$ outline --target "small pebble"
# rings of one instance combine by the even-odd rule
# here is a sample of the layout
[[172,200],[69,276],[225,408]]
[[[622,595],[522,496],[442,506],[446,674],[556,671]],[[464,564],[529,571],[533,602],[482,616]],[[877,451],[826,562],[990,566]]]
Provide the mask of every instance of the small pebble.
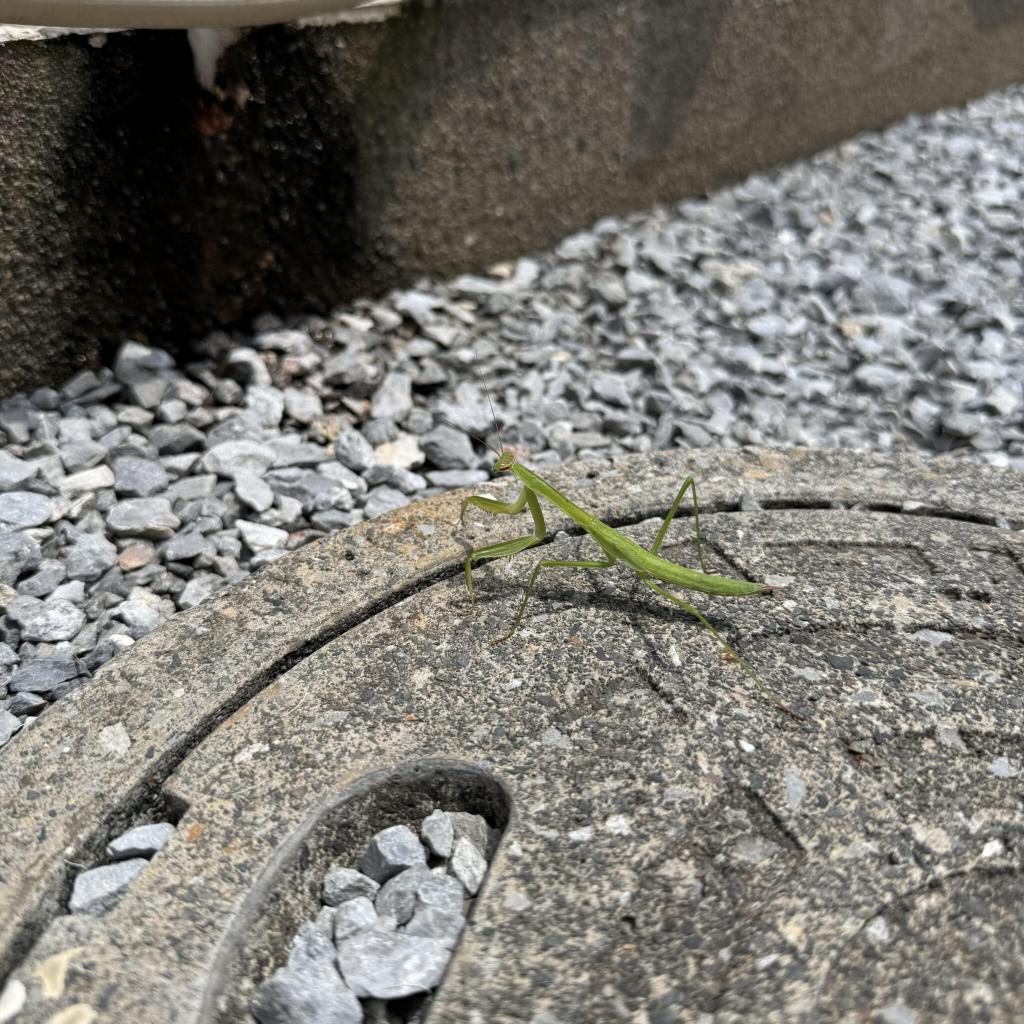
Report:
[[449,959],[449,950],[436,939],[413,935],[366,930],[357,933],[340,944],[338,951],[338,963],[342,977],[358,998],[396,999],[430,990],[439,984]]
[[136,858],[105,865],[80,872],[75,878],[68,906],[70,913],[97,915],[109,910],[117,901],[123,892],[148,864],[148,860]]
[[381,884],[408,867],[426,864],[426,851],[417,836],[406,825],[397,825],[382,831],[373,837],[360,863],[359,871]]
[[437,856],[447,858],[451,856],[454,843],[454,830],[450,817],[442,810],[436,809],[422,822],[421,833],[423,840],[431,851]]
[[163,848],[175,830],[174,825],[163,822],[138,826],[129,830],[108,843],[106,850],[107,856],[113,861],[138,857],[148,858]]
[[339,904],[334,915],[333,934],[334,943],[338,944],[357,932],[372,926],[377,922],[378,914],[373,904],[368,898],[360,896]]
[[462,884],[468,895],[472,896],[476,894],[482,882],[487,870],[487,862],[476,846],[466,838],[461,838],[456,841],[450,864],[450,869],[455,878]]
[[328,871],[324,881],[322,897],[325,905],[336,906],[359,897],[365,897],[372,902],[380,888],[380,884],[360,871],[340,866],[334,866]]

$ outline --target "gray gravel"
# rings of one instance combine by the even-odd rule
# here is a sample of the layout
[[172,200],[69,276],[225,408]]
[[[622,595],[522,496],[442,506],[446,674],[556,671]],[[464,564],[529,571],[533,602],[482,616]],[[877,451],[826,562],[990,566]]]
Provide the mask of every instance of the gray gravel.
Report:
[[[361,860],[361,872],[336,864],[328,871],[323,888],[323,903],[314,920],[301,924],[287,962],[262,983],[250,1006],[259,1024],[316,1024],[327,1021],[387,1020],[394,1022],[420,1022],[427,1016],[430,994],[439,984],[465,924],[467,912],[487,869],[486,853],[496,845],[497,834],[480,815],[436,809],[419,826],[395,825],[373,835]],[[427,833],[451,836],[461,830],[454,858],[436,855]],[[461,843],[464,857],[478,866],[478,875],[467,885],[456,862]]]
[[103,915],[116,904],[125,891],[145,868],[153,856],[160,851],[174,833],[176,827],[168,822],[140,824],[111,839],[106,848],[107,863],[82,870],[75,876],[67,906],[69,914]]
[[[246,336],[217,333],[198,344],[191,363],[129,341],[109,368],[82,371],[57,390],[47,387],[0,402],[0,711],[0,745],[24,729],[51,702],[170,616],[314,539],[436,491],[485,481],[493,456],[450,424],[486,436],[493,426],[479,377],[488,382],[505,442],[526,450],[532,464],[673,447],[757,444],[919,449],[1024,469],[1024,235],[1019,214],[1024,198],[1024,89],[1014,88],[960,110],[916,118],[712,195],[623,219],[606,219],[544,254],[443,283],[424,281],[413,289],[287,322],[264,315]],[[46,658],[45,679],[20,674]]]
[[75,879],[68,905],[69,911],[73,914],[101,914],[108,910],[116,903],[123,892],[146,866],[148,861],[142,858],[133,858],[97,867],[80,873]]

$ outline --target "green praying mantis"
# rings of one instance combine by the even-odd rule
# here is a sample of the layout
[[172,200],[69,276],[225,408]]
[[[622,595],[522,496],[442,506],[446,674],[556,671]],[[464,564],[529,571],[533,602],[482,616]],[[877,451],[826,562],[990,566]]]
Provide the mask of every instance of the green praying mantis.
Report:
[[[495,417],[499,450],[478,439],[498,455],[492,469],[493,474],[511,473],[523,484],[520,493],[513,501],[505,502],[483,495],[472,495],[462,500],[460,521],[464,526],[467,509],[473,505],[495,515],[518,515],[528,508],[533,518],[534,530],[532,534],[484,546],[471,551],[465,561],[465,580],[471,599],[476,602],[471,571],[475,562],[511,556],[541,543],[547,534],[539,498],[544,498],[585,531],[604,553],[605,559],[541,559],[533,569],[510,630],[492,642],[499,643],[509,640],[519,628],[539,575],[545,568],[608,569],[621,563],[633,571],[643,585],[695,617],[737,662],[764,695],[791,717],[803,718],[781,702],[699,610],[659,584],[665,583],[712,595],[741,597],[772,592],[770,585],[707,573],[703,555],[699,506],[695,480],[691,475],[684,480],[649,550],[579,506],[519,461],[518,453],[503,446]],[[691,569],[659,556],[658,552],[687,491],[692,495],[697,555],[702,571]]]

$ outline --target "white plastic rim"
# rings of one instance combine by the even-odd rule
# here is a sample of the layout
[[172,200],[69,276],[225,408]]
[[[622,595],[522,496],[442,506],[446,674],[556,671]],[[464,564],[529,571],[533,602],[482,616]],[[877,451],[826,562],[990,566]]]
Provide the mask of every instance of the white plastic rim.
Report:
[[0,0],[0,25],[59,26],[63,28],[117,29],[170,29],[243,27],[292,21],[306,17],[328,15],[374,5],[362,0]]

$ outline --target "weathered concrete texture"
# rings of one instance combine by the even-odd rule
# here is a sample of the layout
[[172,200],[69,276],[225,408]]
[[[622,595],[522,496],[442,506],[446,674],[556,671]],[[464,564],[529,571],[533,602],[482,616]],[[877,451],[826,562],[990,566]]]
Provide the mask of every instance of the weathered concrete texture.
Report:
[[[325,865],[355,859],[372,832],[446,806],[483,814],[505,835],[433,1011],[443,1021],[615,1021],[646,1013],[652,1022],[764,1020],[857,1021],[888,1007],[918,1011],[918,1020],[1021,1019],[1020,935],[1024,826],[1019,800],[1024,672],[1024,476],[967,465],[835,452],[669,453],[559,470],[550,479],[577,501],[649,544],[684,475],[699,479],[712,568],[780,585],[770,598],[698,601],[782,698],[809,716],[805,724],[784,717],[693,620],[648,594],[628,572],[548,572],[514,642],[491,645],[513,616],[533,555],[478,569],[479,611],[472,617],[459,570],[467,548],[516,534],[515,522],[478,516],[464,533],[457,528],[458,493],[409,506],[277,561],[243,585],[177,617],[106,667],[88,689],[74,691],[0,754],[3,777],[17,779],[0,836],[0,921],[6,965],[29,991],[23,1022],[42,1022],[67,1005],[102,1007],[104,1021],[237,1021],[254,986],[284,959],[294,927],[314,911]],[[179,809],[178,830],[111,912],[90,920],[58,916],[72,865],[98,863],[104,842],[155,804]],[[690,521],[678,521],[663,554],[692,565]],[[586,558],[589,541],[558,534],[543,553]],[[744,495],[770,508],[735,512]]]
[[692,194],[904,115],[966,100],[1024,75],[1024,8],[1007,0],[739,0],[711,3],[704,0],[520,0],[448,0],[409,7],[386,22],[256,30],[227,54],[220,82],[224,100],[203,95],[195,84],[184,32],[111,34],[100,49],[83,37],[7,44],[0,54],[0,392],[52,380],[130,334],[175,347],[214,325],[231,323],[263,309],[327,309],[343,298],[375,291],[419,274],[473,268],[545,245],[598,217]]

